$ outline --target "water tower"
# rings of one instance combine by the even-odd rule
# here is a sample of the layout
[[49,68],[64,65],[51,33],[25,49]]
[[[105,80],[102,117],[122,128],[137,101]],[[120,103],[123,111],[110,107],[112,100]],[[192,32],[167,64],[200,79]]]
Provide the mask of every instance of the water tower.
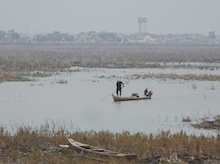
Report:
[[146,33],[146,28],[147,18],[145,17],[139,17],[138,19],[139,33]]

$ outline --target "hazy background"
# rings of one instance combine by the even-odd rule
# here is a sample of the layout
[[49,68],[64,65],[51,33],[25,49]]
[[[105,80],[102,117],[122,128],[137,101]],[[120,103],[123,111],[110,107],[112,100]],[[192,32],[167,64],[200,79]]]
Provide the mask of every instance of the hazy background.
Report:
[[134,33],[138,32],[138,17],[147,17],[148,21],[146,27],[146,31],[150,33],[160,34],[165,33],[181,34],[186,33],[195,33],[206,34],[211,31],[215,31],[218,36],[220,33],[220,23],[219,19],[220,13],[220,0],[0,0],[0,31],[6,31],[14,29],[16,32],[29,33],[40,33],[58,31],[62,32],[75,33],[93,31],[99,32],[104,31],[122,33]]

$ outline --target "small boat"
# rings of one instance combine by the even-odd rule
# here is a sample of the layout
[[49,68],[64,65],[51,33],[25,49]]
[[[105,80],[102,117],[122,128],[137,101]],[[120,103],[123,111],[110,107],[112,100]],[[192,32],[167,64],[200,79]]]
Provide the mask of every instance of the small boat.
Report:
[[97,155],[101,157],[113,157],[124,158],[128,160],[132,160],[137,158],[137,155],[135,154],[129,154],[121,153],[111,150],[105,148],[101,148],[99,147],[93,146],[76,141],[71,138],[66,137],[68,138],[67,139],[69,143],[69,147],[70,147],[77,151],[78,153],[91,154]]
[[112,96],[114,101],[127,101],[136,100],[140,100],[151,99],[152,93],[153,95],[152,90],[151,92],[150,90],[148,94],[141,97],[138,96],[138,94],[132,94],[131,96],[123,97],[115,96],[113,93]]

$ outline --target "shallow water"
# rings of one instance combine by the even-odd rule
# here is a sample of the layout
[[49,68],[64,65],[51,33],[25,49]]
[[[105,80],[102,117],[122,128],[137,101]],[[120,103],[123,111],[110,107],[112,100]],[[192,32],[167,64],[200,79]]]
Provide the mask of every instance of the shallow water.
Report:
[[[217,70],[208,70],[170,69],[109,69],[87,68],[71,68],[78,71],[58,73],[50,77],[42,78],[38,78],[33,82],[8,82],[0,83],[0,114],[1,126],[15,128],[21,125],[27,125],[35,127],[40,126],[46,122],[52,126],[64,127],[69,130],[107,130],[113,132],[123,132],[121,131],[152,133],[169,130],[172,132],[177,132],[184,131],[189,134],[217,135],[217,132],[209,130],[200,130],[192,128],[189,123],[182,122],[183,118],[189,116],[194,122],[201,118],[213,116],[219,114],[220,82],[200,81],[196,81],[149,79],[135,79],[129,78],[129,75],[135,74],[158,73],[173,73],[182,74],[186,73],[197,74],[220,74]],[[126,84],[121,93],[125,96],[137,93],[141,96],[146,87],[154,92],[151,100],[147,100],[123,102],[114,102],[110,94],[115,93],[115,84],[117,80],[121,80]],[[62,84],[58,81],[67,81],[67,83]]]

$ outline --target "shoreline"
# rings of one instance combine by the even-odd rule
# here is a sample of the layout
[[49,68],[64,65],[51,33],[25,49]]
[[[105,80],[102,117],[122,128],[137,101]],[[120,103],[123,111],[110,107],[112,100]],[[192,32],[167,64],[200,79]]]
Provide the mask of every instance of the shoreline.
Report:
[[107,131],[102,131],[98,132],[92,131],[84,131],[79,130],[70,133],[64,129],[53,131],[50,130],[46,127],[39,129],[32,129],[29,127],[19,127],[16,133],[12,135],[6,130],[0,130],[0,162],[4,163],[21,162],[21,163],[25,162],[32,163],[30,162],[69,163],[95,163],[98,161],[111,163],[126,162],[125,160],[119,160],[114,158],[106,159],[108,158],[100,159],[93,155],[91,156],[83,155],[69,148],[60,147],[59,145],[68,145],[66,135],[79,141],[80,142],[107,148],[114,150],[120,150],[125,153],[128,152],[133,153],[138,155],[138,159],[131,161],[131,163],[136,163],[140,162],[145,163],[156,163],[160,162],[171,163],[216,163],[220,162],[219,141],[219,137],[205,137],[203,136],[197,137],[193,135],[187,135],[183,132],[172,134],[168,131],[163,131],[155,135],[142,133],[140,132],[132,134],[126,131],[121,133],[111,133]]

